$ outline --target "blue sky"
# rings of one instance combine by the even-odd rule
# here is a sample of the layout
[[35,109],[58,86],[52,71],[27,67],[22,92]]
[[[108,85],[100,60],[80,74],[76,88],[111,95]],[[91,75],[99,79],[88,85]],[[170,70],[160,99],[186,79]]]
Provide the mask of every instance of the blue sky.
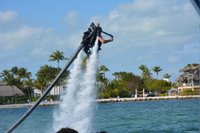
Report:
[[[199,34],[200,30],[200,18],[192,6],[189,0],[175,0],[165,1],[167,0],[127,0],[119,1],[115,0],[103,1],[83,0],[85,1],[71,0],[41,0],[19,0],[15,1],[11,0],[1,0],[0,5],[0,72],[5,69],[9,69],[14,66],[24,67],[31,71],[33,75],[38,71],[40,67],[46,64],[56,66],[56,62],[48,62],[49,55],[53,52],[57,50],[63,51],[66,57],[70,57],[80,44],[82,35],[84,31],[92,21],[101,23],[102,29],[114,35],[114,42],[107,44],[102,47],[103,50],[99,53],[99,63],[107,66],[111,70],[107,75],[112,78],[111,73],[122,71],[132,72],[140,76],[140,70],[137,68],[144,63],[150,69],[156,66],[161,66],[162,70],[159,75],[161,79],[164,73],[168,73],[172,76],[171,79],[174,80],[180,75],[179,70],[189,63],[200,63],[200,38]],[[61,62],[60,66],[64,66],[65,62]],[[156,77],[153,71],[152,72],[154,77]]]

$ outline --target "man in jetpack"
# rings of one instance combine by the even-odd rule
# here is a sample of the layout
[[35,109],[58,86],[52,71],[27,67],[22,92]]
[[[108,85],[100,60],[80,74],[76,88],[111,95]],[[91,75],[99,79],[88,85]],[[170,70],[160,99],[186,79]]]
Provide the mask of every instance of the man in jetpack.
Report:
[[[98,43],[98,51],[101,50],[101,45],[106,43],[114,41],[113,40],[113,36],[112,35],[107,33],[102,30],[102,28],[101,28],[99,23],[98,22],[96,28],[97,26],[97,31]],[[111,37],[110,39],[106,40],[103,38],[101,34],[103,33]]]
[[[91,50],[90,50],[95,44],[96,39],[98,39],[98,51],[101,50],[101,45],[109,42],[113,41],[113,37],[112,35],[107,33],[102,30],[102,28],[101,28],[99,23],[98,22],[96,26],[94,23],[91,23],[87,31],[85,32],[84,33],[82,40],[82,42],[81,42],[84,46],[84,50],[87,55],[88,58],[91,54]],[[111,37],[110,39],[106,40],[103,38],[101,34],[103,33]]]

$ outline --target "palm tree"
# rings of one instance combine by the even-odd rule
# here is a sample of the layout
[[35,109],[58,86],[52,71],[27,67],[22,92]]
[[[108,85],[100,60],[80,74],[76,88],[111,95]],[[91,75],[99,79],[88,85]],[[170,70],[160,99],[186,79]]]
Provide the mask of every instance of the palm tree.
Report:
[[2,79],[3,79],[10,74],[9,70],[6,69],[5,71],[4,69],[0,76]]
[[168,79],[172,76],[170,75],[167,73],[166,72],[163,76],[164,78]]
[[145,79],[151,79],[151,75],[152,75],[150,71],[146,65],[140,65],[139,68],[142,72],[142,78]]
[[[50,54],[49,61],[57,61],[57,67],[59,71],[59,64],[60,60],[68,59],[64,57],[64,53],[60,51],[56,50],[58,51],[53,52],[53,53],[51,56]],[[55,87],[54,89],[54,101],[55,99]],[[60,91],[60,86],[59,89]]]
[[32,96],[32,91],[33,83],[33,79],[29,78],[24,82],[25,89],[26,88],[27,88],[27,92],[29,97],[29,101],[31,102]]
[[99,85],[101,92],[102,93],[106,86],[108,82],[108,80],[105,76],[105,73],[109,71],[109,70],[105,65],[101,65],[98,70],[97,76],[97,80],[98,82],[99,80],[98,84],[99,82]]
[[[13,67],[9,70],[4,70],[1,74],[1,76],[3,79],[7,84],[7,85],[12,86],[10,87],[16,86],[24,92],[25,91],[24,89],[26,88],[24,83],[28,78],[29,80],[31,76],[31,72],[28,72],[26,68],[19,68],[15,66],[16,67]],[[13,91],[13,96],[14,94],[14,89]],[[27,90],[28,96],[29,94]]]
[[26,79],[24,78],[29,79],[31,76],[31,72],[28,72],[26,68],[19,68],[18,71],[18,73],[17,73],[20,79]]
[[64,53],[60,51],[56,50],[58,51],[52,52],[54,53],[49,56],[49,61],[57,61],[57,65],[59,69],[59,64],[60,60],[68,59],[64,57]]
[[[9,73],[11,72],[7,70],[3,70],[3,72],[1,74],[2,80],[8,85],[12,87],[12,90],[13,96],[15,95],[14,92],[14,86],[16,83],[16,81],[12,73]],[[15,96],[13,100],[13,104],[15,100]]]
[[21,89],[22,89],[23,93],[25,90],[24,90],[26,87],[24,82],[26,82],[26,80],[30,79],[32,75],[31,76],[31,72],[27,72],[29,71],[25,68],[23,68],[13,67],[11,70],[11,71],[13,74],[16,80],[16,86]]
[[12,75],[15,75],[15,78],[18,73],[18,69],[19,70],[17,66],[13,66],[15,67],[12,67],[10,71],[14,74]]
[[29,101],[31,101],[31,94],[30,87],[31,89],[33,85],[31,77],[31,72],[28,72],[26,68],[19,68],[17,74],[20,82],[22,86],[24,93],[26,90],[24,89],[27,89],[27,94],[29,98]]
[[161,66],[156,66],[151,69],[156,73],[157,77],[158,80],[158,73],[163,70],[159,67]]
[[45,88],[47,84],[47,82],[45,78],[43,77],[39,77],[36,81],[35,79],[34,86],[42,91],[43,94]]
[[109,71],[110,71],[105,65],[101,65],[99,68],[99,73],[103,74],[103,75],[105,79],[105,73]]
[[7,85],[14,86],[15,84],[15,79],[13,75],[14,74],[12,74],[7,70],[3,70],[2,74],[1,72],[1,76],[3,80],[4,81],[5,81]]

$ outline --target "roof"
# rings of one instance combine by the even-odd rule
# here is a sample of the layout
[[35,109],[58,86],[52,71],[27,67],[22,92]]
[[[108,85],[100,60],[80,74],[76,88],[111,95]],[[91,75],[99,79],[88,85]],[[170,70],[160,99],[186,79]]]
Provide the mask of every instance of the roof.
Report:
[[180,72],[191,72],[198,71],[200,67],[200,64],[188,64],[188,65],[181,69],[180,68]]
[[13,86],[4,85],[0,85],[0,96],[9,96],[20,95],[20,96],[25,94],[19,89],[15,86],[11,87]]
[[0,87],[2,85],[6,85],[6,83],[4,81],[0,80]]

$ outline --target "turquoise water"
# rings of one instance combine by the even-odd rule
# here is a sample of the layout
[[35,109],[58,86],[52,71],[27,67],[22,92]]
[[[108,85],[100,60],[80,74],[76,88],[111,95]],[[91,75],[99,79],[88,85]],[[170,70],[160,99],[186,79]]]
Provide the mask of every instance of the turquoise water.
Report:
[[[152,101],[136,102],[114,103],[108,103],[98,104],[96,110],[93,124],[94,132],[103,130],[109,133],[200,133],[200,99],[188,99],[186,100],[174,100]],[[35,110],[13,133],[51,133],[52,126],[53,120],[53,110],[58,106],[50,106],[46,107],[40,107]],[[28,109],[24,108],[18,109],[0,109],[0,133],[4,132]]]

